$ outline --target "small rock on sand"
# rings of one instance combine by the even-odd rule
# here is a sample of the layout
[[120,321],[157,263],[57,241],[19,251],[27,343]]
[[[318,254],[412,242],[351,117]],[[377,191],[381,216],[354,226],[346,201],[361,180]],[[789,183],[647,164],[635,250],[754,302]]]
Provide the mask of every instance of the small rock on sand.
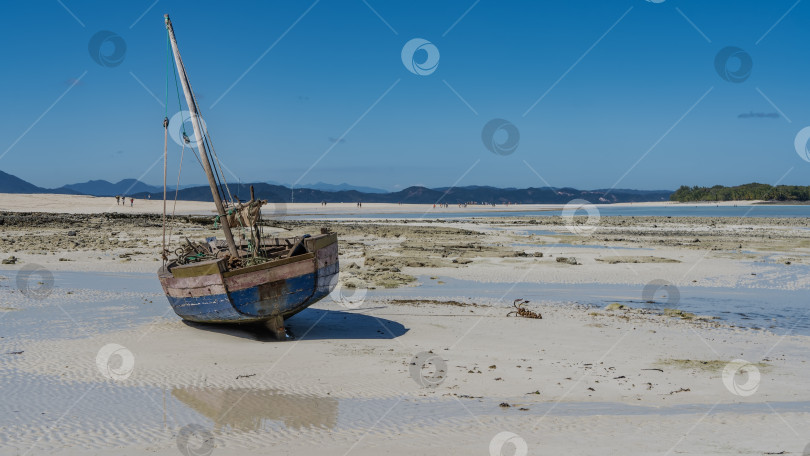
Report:
[[575,257],[557,257],[556,260],[557,263],[563,263],[572,265],[576,265],[580,264]]
[[629,308],[625,305],[618,303],[612,303],[605,307],[605,310],[625,310]]

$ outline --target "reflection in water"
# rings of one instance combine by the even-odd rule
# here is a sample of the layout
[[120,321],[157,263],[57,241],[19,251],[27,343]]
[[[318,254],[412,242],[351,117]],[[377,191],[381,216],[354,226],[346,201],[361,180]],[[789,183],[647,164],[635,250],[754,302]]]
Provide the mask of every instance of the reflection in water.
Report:
[[227,427],[243,431],[257,431],[263,429],[268,421],[282,421],[285,427],[298,430],[313,428],[333,429],[337,425],[338,411],[338,400],[332,398],[281,393],[275,390],[260,390],[245,388],[228,388],[185,387],[172,389],[173,396],[197,412],[213,421],[217,429]]

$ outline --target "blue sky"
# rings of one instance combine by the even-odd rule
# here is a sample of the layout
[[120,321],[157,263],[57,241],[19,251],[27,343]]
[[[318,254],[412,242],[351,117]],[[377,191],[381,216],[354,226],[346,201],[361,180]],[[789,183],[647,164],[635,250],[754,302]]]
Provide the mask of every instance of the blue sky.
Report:
[[[0,87],[0,169],[47,188],[92,179],[118,180],[133,177],[154,184],[162,182],[163,119],[166,99],[166,37],[162,14],[170,13],[184,60],[215,145],[231,180],[253,181],[350,183],[396,190],[412,185],[440,186],[469,185],[673,189],[681,185],[733,185],[752,181],[808,185],[810,165],[795,152],[794,137],[810,123],[810,42],[807,29],[810,3],[791,0],[712,2],[694,0],[537,1],[345,1],[187,2],[167,1],[90,2],[44,1],[4,3],[0,26],[3,83]],[[428,75],[413,74],[402,62],[402,47],[415,37],[432,43],[439,52],[438,66]],[[752,69],[743,82],[724,81],[714,66],[717,53],[729,46],[736,46],[751,57]],[[520,136],[513,154],[492,153],[481,138],[485,124],[496,118],[513,124]],[[127,44],[122,62],[114,67],[95,62],[87,48],[93,36],[106,29]],[[185,183],[205,182],[198,163],[186,160],[182,178]],[[170,142],[170,180],[175,179],[180,148]],[[172,81],[169,97],[169,117],[179,110]],[[95,55],[111,55],[116,45],[108,40]],[[494,144],[509,140],[505,129],[495,132]],[[737,117],[749,113],[779,113],[779,117]],[[724,68],[737,72],[740,61],[732,57]],[[413,56],[418,66],[427,56],[423,49]]]

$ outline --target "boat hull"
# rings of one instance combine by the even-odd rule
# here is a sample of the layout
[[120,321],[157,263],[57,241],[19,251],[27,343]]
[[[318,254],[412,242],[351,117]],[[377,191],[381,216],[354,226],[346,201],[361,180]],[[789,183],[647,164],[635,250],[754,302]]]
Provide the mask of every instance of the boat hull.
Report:
[[258,265],[224,272],[224,263],[220,260],[209,261],[159,272],[159,278],[170,304],[177,315],[187,321],[207,323],[249,323],[269,321],[278,317],[287,318],[317,302],[330,293],[336,284],[339,269],[337,236],[332,233],[304,239],[307,253]]

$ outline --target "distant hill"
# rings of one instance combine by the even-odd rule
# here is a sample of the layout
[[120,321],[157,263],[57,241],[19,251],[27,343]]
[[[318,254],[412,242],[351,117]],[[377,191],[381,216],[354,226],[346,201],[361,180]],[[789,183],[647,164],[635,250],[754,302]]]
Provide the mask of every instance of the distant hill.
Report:
[[[13,175],[0,171],[0,193],[13,193],[30,194],[43,193],[66,194],[76,194],[96,196],[110,196],[148,192],[153,193],[162,192],[162,187],[147,184],[135,179],[125,179],[113,184],[105,180],[92,180],[84,183],[70,184],[54,189],[40,187],[28,182]],[[196,187],[201,186],[197,184],[192,186],[186,185],[179,188]],[[174,191],[174,186],[168,186],[169,190]]]
[[0,192],[5,193],[44,193],[48,190],[40,187],[39,187],[10,174],[0,171]]
[[[389,191],[382,189],[373,187],[361,186],[357,186],[346,183],[336,184],[330,184],[322,182],[318,182],[316,183],[302,184],[296,185],[296,188],[302,188],[327,191],[349,191],[353,190],[365,193],[389,193]],[[292,188],[291,184],[269,180],[264,183],[276,186],[283,187]]]
[[331,184],[320,182],[319,183],[302,185],[301,187],[317,190],[330,191],[349,191],[353,190],[364,193],[388,193],[387,190],[372,187],[356,186],[345,183],[339,184]]
[[97,196],[105,196],[128,195],[146,192],[150,193],[162,191],[162,187],[152,186],[135,179],[125,179],[116,183],[112,183],[105,180],[93,180],[82,183],[64,185],[61,189],[70,190],[82,194]]
[[79,194],[78,192],[68,189],[51,189],[39,187],[13,175],[0,171],[0,193],[15,193],[32,194],[45,193],[68,194]]
[[[410,187],[398,192],[382,193],[365,193],[354,190],[328,191],[307,188],[295,189],[294,194],[289,187],[263,183],[254,183],[256,197],[273,202],[291,202],[293,196],[295,202],[348,202],[434,204],[438,202],[452,204],[470,202],[502,204],[506,203],[525,204],[534,204],[549,203],[564,204],[574,199],[580,198],[596,203],[668,201],[671,191],[603,190],[581,190],[570,188],[554,189],[548,188],[506,189],[478,186],[447,188],[442,190],[416,186]],[[179,190],[178,198],[182,200],[203,201],[211,201],[210,187],[201,186]],[[249,199],[251,184],[231,184],[230,189],[232,194],[242,200]],[[154,192],[150,194],[144,193],[132,195],[138,198],[162,198],[162,193]]]
[[772,186],[767,184],[751,183],[738,186],[728,187],[717,185],[712,187],[682,186],[671,195],[671,200],[681,202],[712,201],[730,201],[753,200],[810,202],[810,186],[798,186],[786,185]]
[[[448,187],[432,189],[419,186],[413,186],[397,192],[385,192],[379,189],[353,186],[348,184],[333,185],[320,183],[321,188],[296,188],[293,192],[288,186],[264,183],[248,184],[230,184],[230,192],[242,201],[250,199],[250,185],[254,185],[257,198],[265,199],[271,202],[348,202],[426,204],[442,203],[455,204],[469,202],[502,204],[506,203],[521,204],[540,204],[545,203],[564,204],[574,199],[585,199],[595,204],[602,203],[668,201],[672,192],[665,190],[638,190],[620,189],[580,190],[572,188],[500,188],[485,186]],[[94,180],[82,183],[66,185],[57,189],[42,188],[11,175],[0,171],[0,193],[48,193],[81,194],[100,196],[126,195],[141,199],[145,198],[162,199],[162,187],[149,185],[134,179],[126,179],[114,184],[104,180]],[[180,189],[178,195],[180,200],[201,201],[212,201],[209,186],[199,185]]]

